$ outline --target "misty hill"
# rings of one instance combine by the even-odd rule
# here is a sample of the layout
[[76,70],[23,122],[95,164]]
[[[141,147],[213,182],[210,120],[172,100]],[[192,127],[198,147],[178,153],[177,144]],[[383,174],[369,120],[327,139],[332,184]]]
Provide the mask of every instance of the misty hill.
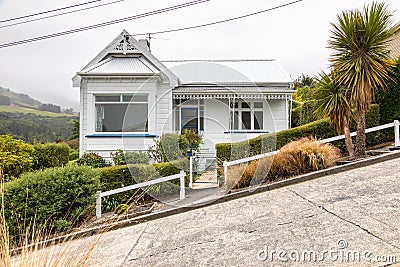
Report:
[[23,94],[17,93],[6,88],[0,87],[0,95],[5,96],[9,98],[12,105],[29,108],[38,109],[43,103],[37,100],[33,99],[29,96],[27,94]]

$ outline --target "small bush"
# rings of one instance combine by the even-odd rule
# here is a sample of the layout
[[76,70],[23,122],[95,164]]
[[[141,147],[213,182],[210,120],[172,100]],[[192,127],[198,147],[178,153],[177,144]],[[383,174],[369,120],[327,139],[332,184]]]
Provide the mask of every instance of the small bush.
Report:
[[115,166],[129,164],[149,164],[150,159],[147,153],[139,151],[125,152],[123,150],[119,149],[114,153],[110,153]]
[[28,227],[34,223],[37,229],[45,228],[62,229],[68,224],[59,220],[65,220],[72,223],[78,222],[94,207],[95,201],[94,194],[100,189],[100,175],[98,171],[92,168],[84,166],[69,165],[63,168],[52,168],[24,174],[18,179],[5,183],[4,197],[5,201],[7,222],[10,229],[10,235],[15,237],[22,233],[26,232]]
[[319,143],[313,138],[303,138],[299,140],[291,142],[280,149],[277,155],[259,160],[253,161],[246,165],[232,167],[228,172],[228,178],[227,185],[231,188],[239,188],[248,186],[252,183],[258,183],[267,180],[273,181],[279,178],[285,178],[327,168],[335,165],[340,156],[340,150],[332,145]]
[[92,153],[87,153],[83,154],[81,158],[79,158],[76,162],[78,166],[83,166],[81,165],[89,166],[95,168],[102,168],[110,165],[105,161],[105,159],[101,157],[98,153],[96,153],[90,152]]
[[43,169],[47,168],[60,167],[64,166],[68,163],[69,159],[69,153],[70,149],[69,146],[64,143],[49,143],[45,144],[38,144],[34,145],[34,150],[32,155],[34,160],[33,159],[33,164],[32,168],[35,170]]
[[173,133],[163,134],[159,140],[155,140],[154,145],[150,147],[148,151],[151,158],[158,162],[168,162],[184,158],[188,150],[197,151],[199,150],[200,143],[202,142],[202,136],[193,131],[186,129],[183,134],[179,134]]
[[0,135],[0,168],[3,172],[5,181],[11,180],[19,177],[23,173],[31,170],[33,159],[32,155],[33,151],[33,146],[27,144],[20,140],[18,140],[13,137],[9,135]]

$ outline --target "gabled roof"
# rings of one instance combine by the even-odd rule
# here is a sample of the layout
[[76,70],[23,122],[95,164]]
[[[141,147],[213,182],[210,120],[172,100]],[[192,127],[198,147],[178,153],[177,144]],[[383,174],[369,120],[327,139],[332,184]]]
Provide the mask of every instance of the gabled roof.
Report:
[[263,60],[254,59],[252,60],[188,60],[166,61],[162,61],[172,72],[178,76],[182,84],[234,84],[232,83],[241,84],[289,84],[293,82],[289,75],[285,72],[276,60]]
[[[134,71],[130,74],[140,74],[147,68],[151,70],[151,73],[159,73],[170,82],[170,86],[174,87],[178,85],[178,78],[171,72],[143,46],[124,29],[118,36],[93,59],[79,72],[74,76],[73,81],[74,87],[79,87],[81,78],[79,74],[89,74],[91,70],[95,74],[105,73],[103,74],[109,74],[116,73],[116,68],[117,66],[125,68],[125,72],[128,69]],[[127,66],[128,62],[134,63],[136,66]],[[122,56],[124,58],[131,58],[131,60],[121,60]],[[133,72],[139,70],[139,73]],[[113,71],[110,73],[106,72],[108,71]]]
[[112,56],[104,60],[99,63],[85,69],[80,72],[79,71],[79,75],[90,74],[133,74],[131,73],[140,74],[156,74],[160,71],[156,68],[149,62],[141,56],[135,57],[122,57]]

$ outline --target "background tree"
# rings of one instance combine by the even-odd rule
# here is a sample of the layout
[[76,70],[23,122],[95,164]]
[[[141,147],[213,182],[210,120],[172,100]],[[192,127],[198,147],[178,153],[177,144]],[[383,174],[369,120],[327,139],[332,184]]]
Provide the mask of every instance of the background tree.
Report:
[[8,106],[12,103],[11,102],[10,98],[6,96],[0,95],[0,105],[4,105]]
[[366,157],[366,149],[365,120],[366,114],[369,109],[374,96],[374,89],[379,87],[386,88],[386,84],[390,77],[391,68],[394,66],[394,62],[388,59],[385,46],[394,32],[391,28],[392,22],[392,14],[387,10],[387,5],[383,3],[373,2],[370,7],[368,4],[361,12],[359,9],[341,12],[343,13],[337,16],[339,23],[332,23],[331,35],[329,42],[329,47],[334,50],[330,58],[331,64],[334,69],[337,73],[337,78],[342,87],[351,89],[351,100],[357,112],[357,121],[356,156],[361,157]]
[[330,124],[333,125],[337,132],[345,135],[345,145],[350,157],[354,157],[354,149],[350,133],[349,123],[351,120],[352,114],[350,100],[350,93],[348,89],[341,88],[337,80],[335,73],[327,74],[323,71],[319,76],[317,86],[317,92],[318,98],[317,105],[318,107],[315,112],[318,118],[330,117]]

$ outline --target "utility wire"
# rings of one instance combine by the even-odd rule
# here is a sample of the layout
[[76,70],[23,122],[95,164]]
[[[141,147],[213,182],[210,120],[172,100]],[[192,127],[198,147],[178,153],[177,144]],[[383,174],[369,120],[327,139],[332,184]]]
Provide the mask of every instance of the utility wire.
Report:
[[18,17],[2,20],[0,20],[0,23],[2,23],[17,20],[26,18],[36,16],[45,14],[54,12],[63,10],[68,9],[93,3],[103,1],[101,0],[92,0],[94,1],[84,2],[86,3],[77,4],[65,7],[55,9],[41,12],[28,15],[26,15]]
[[0,48],[4,48],[33,42],[57,37],[71,34],[75,33],[107,26],[128,21],[142,18],[175,10],[200,4],[211,0],[196,0],[189,2],[169,7],[132,16],[115,20],[110,21],[97,24],[89,26],[78,28],[66,31],[56,33],[18,41],[1,44]]
[[247,14],[240,16],[213,22],[198,25],[180,28],[160,31],[137,34],[131,35],[134,36],[152,35],[161,34],[175,32],[187,30],[204,27],[215,25],[232,21],[241,19],[260,14],[291,5],[304,1],[302,0],[297,0],[288,3],[277,6],[267,9]]
[[126,1],[124,0],[118,0],[112,2],[101,4],[89,7],[79,9],[71,11],[61,13],[43,17],[39,18],[32,19],[20,22],[16,22],[14,23],[1,26],[0,25],[0,29],[23,24],[36,21],[42,20],[46,19],[60,16],[64,15],[78,12],[91,9],[105,6],[121,2]]

